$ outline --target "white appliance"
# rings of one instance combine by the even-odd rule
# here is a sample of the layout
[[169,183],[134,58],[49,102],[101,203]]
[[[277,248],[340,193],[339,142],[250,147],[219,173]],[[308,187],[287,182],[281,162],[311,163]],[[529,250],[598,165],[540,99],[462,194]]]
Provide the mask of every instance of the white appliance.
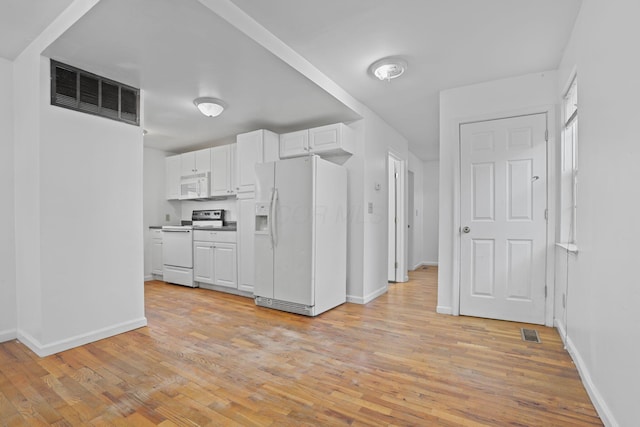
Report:
[[255,246],[255,301],[257,305],[310,316],[314,316],[346,302],[347,173],[344,168],[314,155],[256,165]]
[[163,280],[167,282],[191,287],[195,287],[193,276],[193,256],[192,249],[193,237],[192,239],[193,231],[192,226],[162,226],[163,236]]
[[167,282],[192,287],[196,287],[193,269],[194,265],[193,258],[193,234],[194,227],[201,229],[212,229],[224,226],[224,210],[192,210],[191,225],[162,226],[163,256],[163,280]]
[[210,176],[209,172],[205,172],[181,177],[180,186],[180,193],[179,200],[196,199],[201,199],[208,198],[210,194],[209,195]]

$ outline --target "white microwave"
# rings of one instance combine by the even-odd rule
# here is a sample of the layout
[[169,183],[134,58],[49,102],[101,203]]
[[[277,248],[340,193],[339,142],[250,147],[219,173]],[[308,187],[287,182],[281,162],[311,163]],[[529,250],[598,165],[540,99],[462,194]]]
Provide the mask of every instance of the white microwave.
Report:
[[200,173],[181,177],[180,192],[179,200],[194,199],[201,199],[210,197],[209,190],[210,176],[209,171],[205,173]]

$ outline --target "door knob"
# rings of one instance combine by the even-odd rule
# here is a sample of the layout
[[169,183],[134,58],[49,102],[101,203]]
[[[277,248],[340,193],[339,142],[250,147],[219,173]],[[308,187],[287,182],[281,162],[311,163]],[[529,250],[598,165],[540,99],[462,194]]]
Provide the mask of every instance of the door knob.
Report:
[[465,233],[469,233],[471,231],[470,227],[466,226],[462,228],[462,232]]

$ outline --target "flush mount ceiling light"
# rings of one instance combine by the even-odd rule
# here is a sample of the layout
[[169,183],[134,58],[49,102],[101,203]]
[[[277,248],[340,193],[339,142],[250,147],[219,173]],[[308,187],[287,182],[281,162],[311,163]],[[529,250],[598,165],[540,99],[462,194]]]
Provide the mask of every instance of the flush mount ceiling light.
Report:
[[396,57],[386,57],[375,62],[368,68],[371,74],[380,80],[385,80],[389,81],[401,76],[407,70],[407,62],[400,58]]
[[227,106],[225,102],[219,99],[210,97],[201,97],[194,100],[194,103],[201,113],[209,117],[216,117],[221,114],[226,107]]

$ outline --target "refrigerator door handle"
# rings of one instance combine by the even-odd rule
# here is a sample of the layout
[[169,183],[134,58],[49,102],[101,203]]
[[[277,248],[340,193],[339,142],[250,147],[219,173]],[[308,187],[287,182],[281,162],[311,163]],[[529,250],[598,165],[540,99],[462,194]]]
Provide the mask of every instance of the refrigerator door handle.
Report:
[[277,211],[278,195],[278,191],[276,187],[273,193],[273,200],[271,206],[271,220],[272,238],[272,242],[274,249],[277,245]]
[[269,240],[270,238],[270,240],[272,250],[274,246],[273,233],[273,210],[274,196],[275,192],[273,187],[271,190],[269,209],[268,224]]

